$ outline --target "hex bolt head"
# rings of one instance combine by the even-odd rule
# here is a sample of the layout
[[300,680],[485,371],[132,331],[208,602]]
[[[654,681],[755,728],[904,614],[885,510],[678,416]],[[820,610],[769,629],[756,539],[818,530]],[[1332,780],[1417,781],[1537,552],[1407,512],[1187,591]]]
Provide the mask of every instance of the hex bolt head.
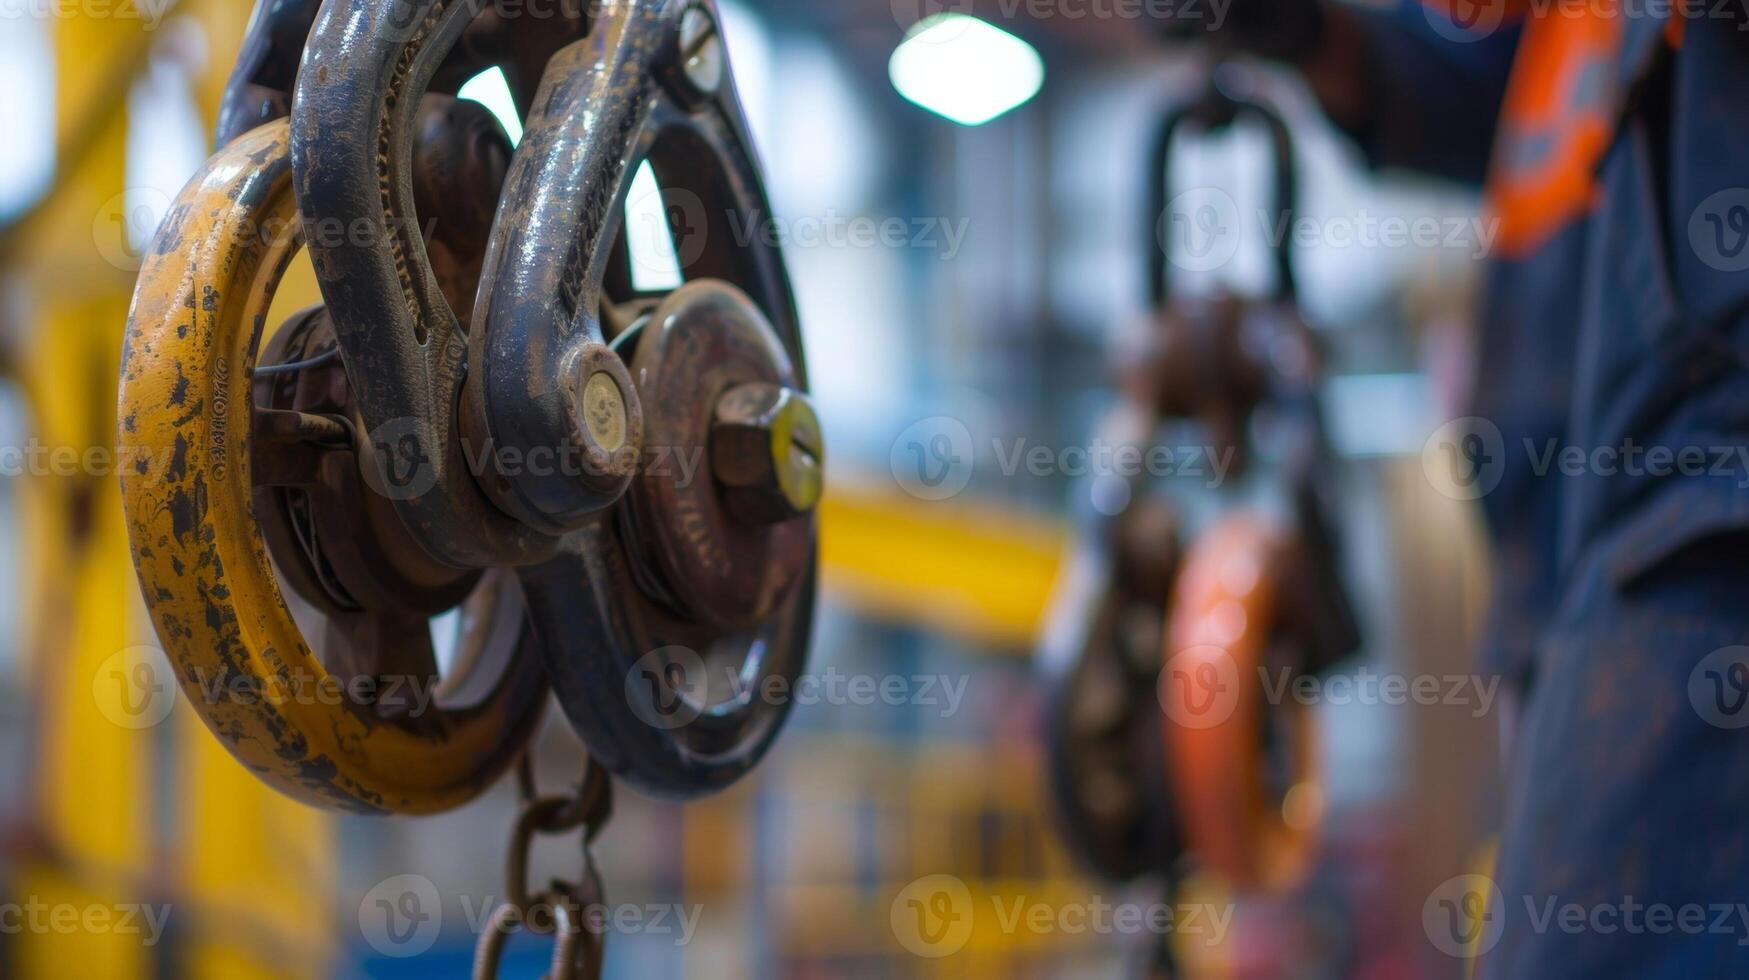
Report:
[[620,357],[605,345],[591,342],[584,345],[573,357],[570,372],[569,420],[572,440],[581,451],[581,478],[600,507],[619,499],[636,472],[643,441],[643,414],[630,375]]
[[731,389],[717,400],[709,440],[709,455],[712,473],[723,491],[725,503],[731,515],[745,523],[766,525],[779,523],[811,513],[818,505],[823,491],[823,440],[817,416],[806,394],[774,383],[749,383]]
[[722,41],[716,18],[709,8],[695,5],[687,9],[682,15],[679,28],[679,53],[682,75],[695,96],[706,97],[716,94],[723,82],[725,71],[725,59]]

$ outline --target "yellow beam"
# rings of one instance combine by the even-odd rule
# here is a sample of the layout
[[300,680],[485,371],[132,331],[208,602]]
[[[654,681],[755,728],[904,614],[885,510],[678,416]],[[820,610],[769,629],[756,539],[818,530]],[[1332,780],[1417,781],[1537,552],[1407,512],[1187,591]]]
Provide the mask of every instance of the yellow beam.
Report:
[[[331,821],[260,786],[181,705],[162,729],[155,725],[157,685],[175,686],[158,662],[128,652],[155,642],[139,601],[113,473],[83,470],[76,475],[36,474],[18,481],[25,594],[22,648],[39,710],[32,815],[35,849],[22,863],[9,900],[79,913],[77,926],[29,931],[14,947],[11,963],[22,977],[148,978],[163,952],[138,931],[92,928],[84,916],[140,903],[169,903],[177,931],[179,975],[193,978],[320,977],[331,972],[334,937]],[[118,352],[133,282],[121,224],[126,178],[127,94],[160,33],[124,18],[80,18],[55,21],[58,168],[51,193],[0,244],[29,325],[7,360],[26,394],[32,436],[45,445],[77,450],[113,446]],[[210,125],[249,10],[233,0],[188,0],[177,9],[205,28],[210,58],[192,93]],[[172,827],[155,827],[152,816],[166,811],[180,815]],[[176,756],[173,781],[157,762],[164,754]],[[152,719],[132,713],[144,703]]]
[[823,585],[830,596],[869,614],[900,620],[976,642],[1022,650],[1031,649],[1072,536],[1066,527],[1037,514],[973,502],[922,502],[896,491],[879,491],[853,482],[830,486],[820,511]]

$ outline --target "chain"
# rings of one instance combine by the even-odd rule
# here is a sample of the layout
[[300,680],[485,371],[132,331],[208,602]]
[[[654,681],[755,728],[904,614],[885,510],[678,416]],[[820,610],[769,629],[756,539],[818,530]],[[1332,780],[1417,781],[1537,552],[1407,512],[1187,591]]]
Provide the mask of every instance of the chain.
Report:
[[[556,937],[547,980],[598,980],[601,974],[605,942],[602,928],[592,928],[586,915],[605,904],[599,871],[589,847],[612,814],[611,782],[605,770],[591,759],[576,793],[570,796],[542,796],[537,790],[531,757],[525,752],[516,770],[520,810],[512,832],[506,867],[506,900],[490,916],[477,944],[473,974],[474,980],[494,980],[498,975],[503,951],[511,935],[520,929],[539,935]],[[552,879],[544,890],[530,889],[530,851],[535,836],[557,836],[581,830],[582,870],[576,881]]]

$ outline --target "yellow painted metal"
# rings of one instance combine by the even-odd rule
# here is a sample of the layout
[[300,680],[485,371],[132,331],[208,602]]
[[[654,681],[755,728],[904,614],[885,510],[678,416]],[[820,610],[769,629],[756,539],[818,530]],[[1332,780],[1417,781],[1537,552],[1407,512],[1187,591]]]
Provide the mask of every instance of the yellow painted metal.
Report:
[[[38,796],[33,815],[36,843],[12,900],[78,912],[79,927],[32,929],[18,936],[16,964],[22,977],[101,976],[126,979],[144,975],[151,953],[144,934],[87,930],[82,916],[148,900],[136,886],[150,873],[149,733],[116,724],[94,697],[117,653],[134,643],[125,615],[116,615],[117,603],[132,592],[118,505],[108,480],[38,473],[22,479],[19,487],[27,582],[31,582],[24,639],[40,712],[37,733]],[[56,306],[37,320],[39,342],[27,353],[22,368],[36,378],[57,367],[75,364],[96,374],[108,358],[91,346],[94,326],[124,313],[120,297],[112,296],[76,306]],[[93,416],[89,387],[75,383],[62,387],[35,385],[32,406],[35,432],[45,445],[88,447]]]
[[1071,539],[1067,526],[1023,512],[985,505],[917,501],[896,492],[871,491],[872,481],[862,485],[840,482],[830,484],[820,509],[823,583],[830,596],[868,613],[913,623],[975,642],[1028,653],[1035,641]]
[[237,56],[253,5],[235,0],[180,0],[175,11],[194,19],[200,26],[206,52],[203,75],[195,81],[194,96],[201,118],[207,122],[209,132],[215,126],[222,97]]
[[267,977],[325,977],[333,974],[336,954],[333,905],[337,871],[333,821],[326,813],[299,804],[271,790],[235,760],[192,712],[179,711],[177,731],[183,777],[172,789],[184,806],[183,845],[174,892],[192,911],[178,920],[189,932],[179,967],[189,980]]
[[[180,195],[142,267],[123,357],[120,426],[123,499],[135,561],[153,621],[192,704],[237,758],[276,788],[306,802],[367,812],[427,813],[452,807],[472,798],[509,766],[533,706],[526,683],[500,682],[478,707],[449,711],[434,708],[436,722],[420,732],[374,717],[335,693],[343,685],[309,649],[282,595],[252,510],[250,373],[273,292],[298,243],[285,122],[260,127],[218,153]],[[539,670],[530,661],[510,669]]]
[[41,927],[26,929],[13,945],[13,965],[23,977],[105,976],[128,980],[146,975],[157,936],[119,921],[152,899],[141,886],[151,872],[150,734],[114,722],[97,695],[117,655],[136,640],[126,616],[116,614],[133,592],[113,479],[83,453],[109,444],[109,399],[129,278],[94,249],[93,216],[124,187],[123,99],[105,96],[92,65],[126,65],[144,48],[135,26],[74,18],[54,22],[61,191],[40,207],[27,227],[32,241],[12,254],[29,260],[12,270],[29,289],[18,305],[29,312],[31,329],[12,357],[31,417],[31,434],[42,445],[73,453],[77,463],[36,468],[18,480],[23,597],[22,647],[38,713],[31,851],[22,859],[10,901],[43,909]]
[[84,300],[93,297],[92,283],[115,284],[124,295],[128,273],[107,259],[101,248],[92,248],[94,236],[103,234],[104,213],[119,209],[125,155],[116,141],[125,130],[128,86],[146,64],[153,35],[138,18],[98,17],[79,12],[74,5],[60,5],[54,20],[46,20],[55,53],[54,93],[56,102],[55,173],[51,192],[8,226],[0,244],[0,259],[8,265],[34,262],[50,255],[62,263],[36,262],[43,279],[32,281],[39,288],[73,290]]
[[[764,790],[792,813],[781,840],[787,872],[766,886],[771,938],[780,966],[791,973],[829,972],[835,964],[881,961],[909,976],[1008,977],[1049,972],[1059,959],[1082,955],[1108,937],[1037,926],[1031,915],[1084,903],[1097,887],[1081,878],[1059,843],[1043,806],[1042,762],[1032,741],[928,739],[920,742],[815,731],[781,750]],[[687,820],[689,869],[696,851],[719,847],[743,862],[753,861],[752,834],[729,813],[736,799],[708,800]],[[736,902],[736,890],[758,875],[751,867],[736,867],[732,876],[714,880],[691,874],[686,884],[690,900]],[[844,827],[873,832],[868,850],[844,847]],[[942,894],[952,900],[945,918],[936,907]],[[727,816],[730,829],[726,834],[708,826]],[[934,919],[920,922],[914,897]]]

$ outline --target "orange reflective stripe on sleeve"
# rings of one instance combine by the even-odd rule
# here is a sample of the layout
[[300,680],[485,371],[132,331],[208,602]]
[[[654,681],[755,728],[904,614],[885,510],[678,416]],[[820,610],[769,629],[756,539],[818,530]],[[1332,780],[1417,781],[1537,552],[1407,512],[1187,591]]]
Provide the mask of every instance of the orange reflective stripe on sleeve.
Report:
[[1699,9],[1698,3],[1692,3],[1688,0],[1675,0],[1671,16],[1666,20],[1664,36],[1666,44],[1673,50],[1680,50],[1683,45],[1687,21],[1694,11]]
[[1596,193],[1593,170],[1609,144],[1617,95],[1616,80],[1622,32],[1614,0],[1586,0],[1581,4],[1558,4],[1527,22],[1505,97],[1487,195],[1490,213],[1500,222],[1499,245],[1506,258],[1526,255],[1592,207]]

